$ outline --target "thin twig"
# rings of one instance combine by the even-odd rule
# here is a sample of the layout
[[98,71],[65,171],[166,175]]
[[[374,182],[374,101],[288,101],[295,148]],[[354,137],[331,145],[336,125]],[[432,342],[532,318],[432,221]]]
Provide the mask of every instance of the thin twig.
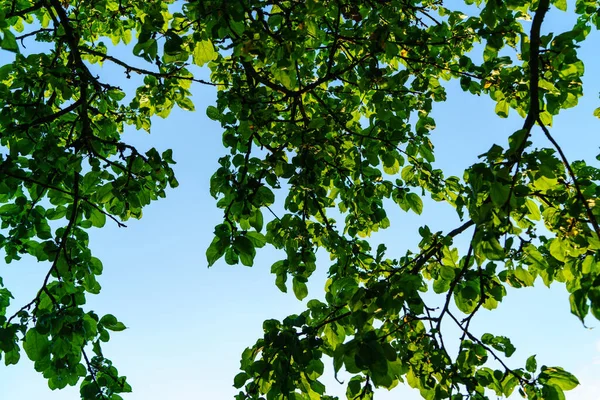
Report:
[[542,121],[538,117],[538,123],[542,129],[545,135],[548,139],[554,146],[558,152],[564,165],[573,181],[576,190],[577,196],[584,207],[589,220],[592,225],[597,236],[600,238],[600,227],[597,220],[592,211],[587,201],[584,196],[576,176],[567,158],[562,149],[558,144]]
[[102,397],[102,399],[107,399],[103,392],[102,393],[101,387],[98,382],[96,377],[96,373],[93,369],[90,361],[86,353],[84,348],[82,346],[81,351],[81,352],[83,356],[86,363],[87,369],[93,381],[97,387]]
[[175,79],[186,80],[212,86],[222,86],[225,84],[216,84],[200,79],[195,78],[191,76],[183,76],[177,75],[173,73],[163,73],[149,70],[141,68],[135,67],[126,63],[119,59],[109,55],[92,49],[87,47],[80,47],[79,49],[85,53],[96,56],[100,57],[103,61],[106,60],[110,61],[126,69],[126,72],[130,72],[132,71],[142,75],[148,75],[160,78]]

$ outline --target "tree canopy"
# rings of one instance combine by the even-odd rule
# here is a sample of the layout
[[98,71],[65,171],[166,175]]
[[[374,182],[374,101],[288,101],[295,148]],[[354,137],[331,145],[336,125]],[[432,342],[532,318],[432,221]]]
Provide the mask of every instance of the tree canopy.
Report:
[[[583,61],[578,58],[577,47],[600,23],[600,1],[578,0],[568,5],[577,16],[570,30],[552,33],[543,29],[546,14],[567,12],[567,0],[471,0],[448,2],[437,0],[193,0],[184,2],[127,0],[0,0],[0,243],[7,263],[28,255],[47,265],[47,275],[30,301],[7,313],[12,298],[9,288],[0,288],[0,354],[6,365],[19,363],[23,350],[53,390],[79,384],[82,399],[118,399],[132,389],[101,348],[124,324],[111,314],[101,316],[86,307],[86,295],[99,293],[103,263],[91,254],[88,230],[141,217],[143,208],[178,185],[171,166],[174,162],[171,150],[140,152],[121,135],[126,127],[149,130],[153,116],[166,118],[174,106],[193,111],[190,85],[214,85],[218,96],[205,114],[222,125],[224,150],[208,187],[224,217],[205,253],[209,266],[223,258],[226,263],[252,266],[257,250],[269,245],[281,255],[271,268],[278,289],[291,290],[300,301],[308,296],[307,282],[316,268],[329,269],[324,301],[310,300],[301,314],[264,322],[264,335],[242,353],[240,371],[234,379],[238,399],[329,399],[321,378],[326,363],[353,376],[347,383],[347,399],[372,399],[374,387],[392,388],[403,382],[419,390],[424,399],[484,399],[518,393],[530,399],[562,399],[579,381],[561,367],[538,366],[534,355],[519,367],[506,360],[516,351],[509,338],[488,333],[478,337],[469,330],[473,317],[483,309],[496,309],[510,287],[564,282],[571,310],[583,323],[588,313],[600,320],[600,233],[599,170],[583,161],[569,161],[552,134],[552,116],[577,105],[582,93]],[[499,119],[517,112],[523,126],[494,145],[460,176],[448,176],[435,166],[435,151],[429,135],[436,125],[430,113],[437,103],[446,101],[445,81],[458,80],[465,93],[493,98]],[[390,207],[421,215],[425,197],[451,205],[462,222],[447,233],[429,225],[418,228],[419,248],[376,246],[371,234],[390,227]],[[134,93],[124,93],[116,78],[97,75],[98,67],[109,63],[121,67],[124,77],[143,76],[143,82]],[[459,351],[454,355],[445,344],[447,324],[459,328]],[[192,66],[210,68],[210,80],[198,79]],[[317,251],[329,254],[330,264],[317,266]],[[425,292],[433,292],[442,306],[429,305]],[[533,131],[540,131],[548,142],[534,142]],[[465,235],[467,247],[455,245]]]

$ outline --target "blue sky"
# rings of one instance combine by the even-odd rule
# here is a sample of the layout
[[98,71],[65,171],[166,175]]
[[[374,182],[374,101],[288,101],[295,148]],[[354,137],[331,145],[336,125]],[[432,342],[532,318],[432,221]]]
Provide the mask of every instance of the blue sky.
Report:
[[[238,371],[240,353],[262,335],[262,321],[268,318],[282,318],[305,308],[290,294],[283,294],[275,287],[269,266],[282,255],[267,248],[260,250],[253,268],[228,266],[221,262],[207,269],[204,252],[211,240],[214,225],[220,222],[222,214],[208,192],[209,178],[217,167],[217,159],[226,152],[222,147],[220,126],[205,116],[204,109],[215,100],[215,91],[209,87],[195,86],[194,97],[197,111],[193,113],[175,110],[167,120],[154,120],[151,136],[143,132],[128,131],[123,138],[144,148],[173,149],[180,188],[168,192],[167,199],[151,204],[140,221],[129,221],[124,229],[110,224],[90,232],[92,251],[104,262],[105,272],[99,279],[103,289],[99,296],[89,296],[88,306],[99,314],[113,313],[129,327],[123,332],[113,334],[111,342],[105,346],[105,353],[128,379],[134,389],[127,400],[190,399],[230,399],[235,392],[231,382]],[[561,366],[580,377],[581,387],[567,393],[567,399],[597,400],[600,396],[600,335],[598,328],[586,329],[569,311],[567,292],[559,283],[548,290],[539,280],[536,288],[512,290],[495,312],[482,311],[472,325],[475,332],[509,336],[518,350],[507,364],[520,368],[528,355],[537,354],[538,365]],[[508,136],[523,124],[514,111],[509,119],[502,120],[493,113],[494,104],[490,99],[464,94],[455,83],[450,83],[447,103],[435,105],[434,114],[438,128],[432,134],[438,167],[458,176],[495,142],[504,145]],[[600,121],[591,115],[599,104],[600,80],[595,74],[600,68],[598,33],[594,33],[579,53],[586,64],[585,95],[577,108],[566,111],[555,120],[552,132],[571,160],[585,159],[594,164],[600,145]],[[372,237],[375,243],[383,242],[400,254],[416,245],[415,228],[428,223],[435,231],[456,227],[456,218],[447,205],[426,201],[423,215],[419,217],[395,209],[390,212],[391,228]],[[70,400],[78,398],[78,387],[50,392],[44,378],[33,370],[33,365],[24,355],[18,366],[5,367],[0,363],[0,395],[4,398]],[[14,307],[27,303],[35,294],[50,265],[25,259],[0,268],[5,284],[15,294]],[[322,297],[328,259],[321,254],[315,275],[310,282],[309,298]],[[406,387],[398,387],[391,392],[383,391],[375,399],[420,399],[418,393]],[[107,64],[103,74],[125,87],[132,87],[135,82],[127,81],[121,71]],[[344,398],[345,388],[329,376],[326,380],[328,392]],[[549,20],[551,30],[559,28],[567,19]],[[599,327],[598,321],[589,319],[588,327]],[[537,133],[536,137],[544,146],[549,144]]]

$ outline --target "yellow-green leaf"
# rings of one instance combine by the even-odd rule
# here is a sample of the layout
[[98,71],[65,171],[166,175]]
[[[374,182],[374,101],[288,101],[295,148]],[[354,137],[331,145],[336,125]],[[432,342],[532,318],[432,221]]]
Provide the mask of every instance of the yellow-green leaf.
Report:
[[197,42],[194,49],[193,54],[193,60],[195,65],[202,66],[208,62],[213,60],[217,58],[218,53],[215,51],[214,46],[212,42],[208,40],[202,40],[204,41]]

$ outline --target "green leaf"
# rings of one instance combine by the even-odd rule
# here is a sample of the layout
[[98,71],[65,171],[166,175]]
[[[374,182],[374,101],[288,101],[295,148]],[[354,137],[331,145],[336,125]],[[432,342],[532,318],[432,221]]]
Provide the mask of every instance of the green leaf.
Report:
[[276,274],[276,285],[282,292],[286,293],[287,291],[286,280],[287,282],[287,274],[286,261],[280,260],[276,262],[271,266],[271,273]]
[[342,345],[345,339],[345,334],[344,330],[342,326],[336,323],[332,323],[325,326],[323,330],[324,340],[334,349],[338,348],[338,346]]
[[5,364],[6,366],[11,365],[15,365],[19,362],[20,358],[20,353],[19,349],[16,345],[11,351],[5,353]]
[[539,118],[542,123],[547,126],[552,126],[553,119],[552,114],[547,111],[543,111],[539,113]]
[[276,279],[275,283],[277,287],[281,292],[286,293],[287,293],[287,288],[286,284],[287,280],[287,273],[283,272],[285,273],[279,273],[276,275]]
[[158,52],[158,42],[154,39],[150,39],[142,42],[141,40],[134,46],[133,51],[134,55],[142,57],[147,61],[151,62],[155,60]]
[[238,36],[242,35],[245,29],[245,25],[243,21],[229,21],[229,26],[233,33],[234,33]]
[[225,262],[229,265],[233,265],[238,264],[239,260],[239,258],[233,248],[230,247],[226,249],[225,256]]
[[542,389],[542,395],[544,400],[566,400],[564,393],[562,389],[553,385],[544,385]]
[[567,11],[567,1],[565,0],[552,0],[552,4],[560,10],[563,11]]
[[578,289],[573,292],[569,297],[571,312],[579,318],[582,324],[589,311],[589,307],[587,299],[584,290]]
[[502,388],[502,392],[504,396],[509,397],[513,392],[515,388],[519,385],[519,381],[518,378],[511,374],[507,374],[501,383]]
[[95,208],[92,208],[90,213],[90,217],[89,219],[94,227],[101,228],[105,225],[106,221],[106,215],[99,210]]
[[206,252],[206,256],[208,263],[208,267],[212,266],[216,261],[224,255],[225,251],[229,246],[228,242],[224,239],[219,237],[215,237],[212,242],[208,248]]
[[297,277],[294,277],[292,281],[293,292],[298,300],[302,300],[308,295],[308,291],[306,283],[302,281]]
[[455,272],[454,268],[447,266],[444,265],[440,266],[440,276],[445,280],[450,281],[454,280],[455,276]]
[[490,194],[492,201],[497,207],[501,207],[507,202],[509,195],[510,191],[510,187],[502,184],[498,182],[493,182],[490,189]]
[[0,40],[0,48],[9,51],[16,53],[19,53],[19,48],[16,39],[14,35],[10,30],[7,29],[2,31],[2,36],[3,34],[2,40]]
[[504,353],[508,357],[512,356],[516,350],[512,344],[509,338],[502,336],[495,336],[491,334],[487,333],[482,336],[482,341],[484,344],[491,345],[495,349]]
[[417,194],[413,193],[408,193],[406,196],[406,201],[410,207],[415,213],[419,215],[422,213],[423,207],[423,203],[421,199]]
[[495,109],[495,113],[499,116],[503,118],[507,118],[509,114],[509,103],[504,99],[497,102]]
[[84,400],[92,400],[96,399],[102,395],[101,389],[99,387],[95,382],[89,381],[84,380],[81,385],[80,390],[81,398]]
[[401,173],[401,177],[404,181],[409,182],[413,180],[415,176],[415,173],[414,168],[412,165],[408,165],[403,168]]
[[400,164],[398,160],[392,154],[388,153],[387,153],[382,157],[383,163],[383,168],[384,172],[388,174],[393,175],[397,174],[400,170]]
[[25,336],[25,340],[23,344],[23,348],[25,351],[29,359],[33,361],[37,361],[41,360],[49,354],[49,347],[50,343],[47,335],[40,334],[36,328],[31,328]]
[[5,80],[10,76],[13,71],[13,67],[12,64],[6,64],[2,66],[0,66],[0,81],[4,81]]
[[268,206],[274,203],[275,199],[275,197],[273,193],[270,189],[265,186],[260,186],[257,190],[255,194],[255,200],[257,205],[260,206]]
[[485,239],[479,243],[482,254],[489,260],[497,260],[499,261],[504,259],[505,254],[504,249],[496,238],[492,237],[492,238]]
[[122,331],[126,329],[126,326],[121,322],[119,322],[115,316],[111,314],[107,314],[100,319],[99,323],[107,329],[113,331]]
[[360,394],[362,390],[362,382],[364,381],[364,377],[358,376],[354,376],[348,383],[346,394],[348,399],[356,399]]
[[258,232],[252,231],[248,231],[250,232],[246,232],[246,236],[252,243],[255,248],[260,248],[264,247],[267,242],[267,241],[266,237],[262,234]]
[[106,92],[107,94],[112,100],[119,101],[123,100],[126,96],[126,94],[124,91],[117,89],[111,89]]
[[233,242],[233,248],[237,251],[241,261],[243,265],[249,266],[253,266],[253,260],[256,253],[254,244],[250,239],[244,236],[237,236]]
[[541,218],[541,214],[539,210],[539,206],[536,203],[529,199],[527,199],[525,204],[529,212],[529,218],[535,221],[539,221]]
[[534,278],[529,271],[526,270],[521,267],[517,267],[512,271],[512,275],[517,279],[518,279],[521,284],[528,287],[533,286],[534,284],[535,279]]
[[219,120],[219,119],[221,115],[217,108],[213,106],[208,106],[206,110],[206,115],[212,120]]
[[215,50],[212,42],[208,40],[204,40],[196,43],[194,49],[193,54],[193,58],[194,64],[200,66],[204,66],[207,62],[215,60],[219,54]]
[[454,297],[455,303],[458,309],[463,312],[467,314],[473,312],[473,311],[477,305],[476,300],[478,300],[479,295],[478,290],[471,285],[467,284],[462,286],[454,292]]
[[436,279],[433,284],[433,289],[436,294],[439,294],[447,292],[450,287],[450,281],[442,278],[438,279]]
[[281,83],[285,88],[290,90],[294,89],[296,80],[294,71],[286,70],[278,67],[274,67],[272,71],[273,76],[275,79],[275,81]]
[[555,258],[560,261],[565,261],[567,252],[567,249],[564,241],[558,238],[554,238],[551,243],[549,247],[550,254]]
[[71,344],[59,337],[51,343],[51,351],[53,355],[59,358],[63,358],[64,357],[70,352],[72,348]]
[[531,355],[526,361],[526,370],[532,373],[533,373],[536,371],[537,367],[537,362],[535,358],[535,355]]
[[234,387],[238,389],[244,386],[245,382],[251,377],[247,374],[248,373],[242,372],[238,374],[237,374],[234,379]]
[[186,97],[178,99],[177,100],[177,105],[184,110],[189,111],[195,111],[195,107],[193,103],[190,98]]
[[564,79],[569,79],[578,78],[583,75],[584,69],[584,64],[579,60],[569,64],[563,64],[559,73],[560,77]]
[[556,386],[564,390],[570,390],[574,388],[579,385],[579,381],[575,376],[570,373],[559,367],[547,367],[543,366],[540,373],[539,378],[541,382],[555,386]]
[[343,302],[341,303],[348,301],[355,294],[358,289],[358,284],[355,278],[349,276],[347,277],[339,278],[333,281],[329,287],[329,291],[336,301]]
[[252,227],[258,232],[262,231],[263,225],[263,216],[262,212],[258,209],[255,209],[251,215],[249,219],[249,223],[251,227]]

